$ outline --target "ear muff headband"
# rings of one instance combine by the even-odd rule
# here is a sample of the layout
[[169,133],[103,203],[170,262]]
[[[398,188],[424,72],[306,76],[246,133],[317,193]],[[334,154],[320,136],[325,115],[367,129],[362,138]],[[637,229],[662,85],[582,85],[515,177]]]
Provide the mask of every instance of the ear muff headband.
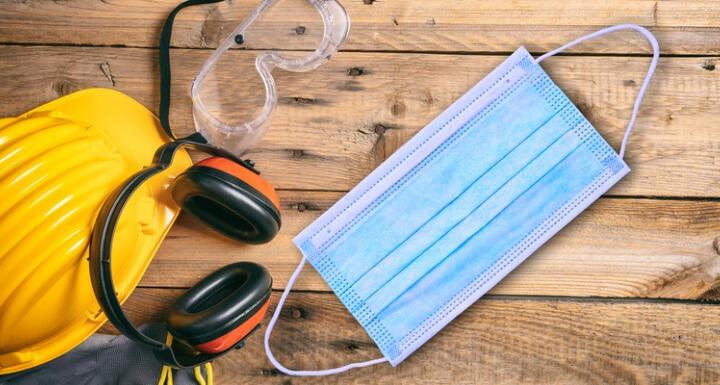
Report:
[[113,236],[123,209],[134,192],[147,180],[167,168],[171,163],[177,150],[182,147],[188,147],[214,155],[236,159],[233,155],[204,143],[201,135],[197,134],[190,137],[171,142],[161,147],[156,151],[153,164],[135,174],[110,194],[101,208],[91,238],[89,252],[89,262],[91,283],[96,297],[107,317],[120,332],[135,342],[151,347],[162,362],[177,367],[192,367],[217,358],[221,354],[203,354],[197,355],[181,352],[176,352],[162,341],[158,341],[145,335],[134,327],[122,310],[120,303],[116,295],[111,270],[111,256]]

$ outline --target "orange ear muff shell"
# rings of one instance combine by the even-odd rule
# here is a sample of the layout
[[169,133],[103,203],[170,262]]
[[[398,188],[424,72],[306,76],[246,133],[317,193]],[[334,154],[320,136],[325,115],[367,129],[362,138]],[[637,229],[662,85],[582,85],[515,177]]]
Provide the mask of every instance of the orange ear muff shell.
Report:
[[264,304],[260,306],[260,310],[255,313],[245,322],[236,328],[226,334],[206,343],[198,344],[194,346],[198,351],[209,354],[216,354],[227,350],[235,346],[252,332],[261,322],[265,316],[266,313],[269,306],[269,298],[265,300]]
[[192,166],[177,178],[172,187],[172,197],[184,210],[225,235],[240,241],[253,244],[261,244],[270,241],[278,233],[281,223],[278,198],[272,186],[260,176],[228,159],[220,158],[212,158]]
[[197,163],[196,166],[203,166],[213,168],[224,172],[244,181],[261,193],[274,204],[276,209],[280,211],[280,204],[279,199],[275,190],[269,182],[257,174],[229,159],[220,157],[211,157]]

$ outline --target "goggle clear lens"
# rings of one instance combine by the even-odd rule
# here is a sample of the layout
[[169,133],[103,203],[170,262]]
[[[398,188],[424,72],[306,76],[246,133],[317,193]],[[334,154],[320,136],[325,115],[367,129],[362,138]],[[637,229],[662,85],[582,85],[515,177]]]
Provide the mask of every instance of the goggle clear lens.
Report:
[[348,35],[350,22],[348,15],[340,3],[334,0],[264,0],[233,32],[224,39],[203,66],[194,80],[192,87],[193,115],[196,128],[210,143],[240,156],[259,140],[267,127],[271,115],[278,103],[278,94],[272,72],[275,67],[292,72],[302,72],[314,69],[326,62],[337,51]]

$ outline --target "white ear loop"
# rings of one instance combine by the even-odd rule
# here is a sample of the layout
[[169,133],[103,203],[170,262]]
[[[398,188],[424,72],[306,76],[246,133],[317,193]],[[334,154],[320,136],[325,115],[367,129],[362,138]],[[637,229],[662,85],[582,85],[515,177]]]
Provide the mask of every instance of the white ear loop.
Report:
[[388,361],[385,357],[362,362],[353,363],[340,367],[323,370],[295,370],[289,369],[280,363],[275,357],[270,348],[270,337],[273,329],[278,319],[287,298],[290,292],[306,263],[306,259],[304,255],[298,266],[288,281],[287,285],[280,298],[274,313],[268,325],[264,338],[264,344],[267,357],[276,368],[285,374],[297,376],[323,376],[345,372],[351,369],[369,366]]
[[566,44],[556,49],[541,56],[535,60],[537,64],[556,54],[585,41],[593,39],[615,31],[630,29],[640,32],[651,45],[653,50],[653,56],[646,75],[635,100],[630,120],[623,138],[619,154],[620,158],[624,158],[627,143],[630,135],[634,127],[639,109],[651,79],[657,66],[660,51],[658,42],[652,33],[644,27],[632,24],[622,24],[602,29],[584,36]]

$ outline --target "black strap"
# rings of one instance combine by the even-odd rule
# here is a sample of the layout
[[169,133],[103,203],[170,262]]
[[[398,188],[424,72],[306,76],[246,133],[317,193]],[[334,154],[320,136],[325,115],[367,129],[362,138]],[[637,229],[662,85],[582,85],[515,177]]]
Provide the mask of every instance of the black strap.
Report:
[[111,255],[114,232],[122,212],[127,202],[135,191],[148,179],[169,167],[176,152],[186,142],[180,141],[175,141],[166,144],[156,151],[154,164],[140,171],[131,177],[111,193],[101,208],[91,236],[89,255],[89,264],[91,281],[95,295],[108,318],[119,331],[132,340],[150,347],[155,350],[163,350],[168,348],[164,342],[158,341],[145,335],[134,327],[122,310],[121,306],[116,294],[111,269]]
[[159,60],[160,74],[160,95],[159,118],[164,131],[171,139],[176,139],[170,125],[169,118],[169,112],[171,101],[171,77],[170,54],[170,46],[172,34],[172,30],[175,17],[182,9],[190,6],[223,2],[225,0],[188,0],[178,5],[168,16],[163,26],[161,34],[159,50],[160,52]]
[[[173,140],[178,140],[174,134],[170,125],[169,118],[169,112],[171,101],[171,76],[170,53],[170,45],[173,25],[176,15],[183,9],[190,6],[223,2],[225,0],[189,0],[180,4],[170,12],[162,28],[159,49],[160,85],[160,94],[159,117],[163,131]],[[227,151],[207,145],[207,141],[201,134],[197,132],[187,137],[179,140],[184,141],[185,146],[191,142],[196,142],[194,148],[201,150],[215,156],[219,156],[227,158],[237,163],[255,173],[260,174],[254,167],[254,163],[248,160],[243,160],[237,157],[233,154]]]

